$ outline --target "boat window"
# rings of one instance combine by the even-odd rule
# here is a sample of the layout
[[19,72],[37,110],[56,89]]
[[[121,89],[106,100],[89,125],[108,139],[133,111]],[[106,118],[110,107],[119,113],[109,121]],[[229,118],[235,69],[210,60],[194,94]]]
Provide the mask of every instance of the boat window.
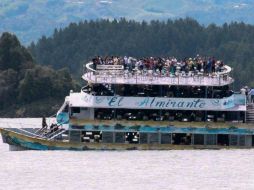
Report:
[[82,131],[82,142],[101,142],[102,138],[102,134],[101,131]]
[[229,135],[229,145],[232,146],[237,146],[238,144],[238,135],[236,135],[232,134],[234,135]]
[[131,144],[138,144],[139,142],[139,132],[127,132],[125,135],[125,141]]
[[218,142],[217,140],[218,145],[225,146],[229,146],[229,135],[227,134],[218,134],[217,138],[218,136]]
[[217,135],[215,134],[207,134],[206,137],[206,143],[205,141],[206,145],[216,145],[217,144],[216,139],[217,139]]
[[69,131],[70,141],[71,142],[80,142],[81,140],[81,132],[79,131]]
[[239,146],[245,146],[245,135],[239,135]]
[[172,140],[173,144],[180,145],[190,145],[191,143],[191,134],[183,133],[173,133],[172,136]]
[[125,133],[123,132],[116,132],[115,135],[115,143],[125,143]]
[[159,134],[157,133],[148,133],[148,143],[151,144],[155,144],[159,143]]
[[102,142],[105,143],[113,143],[113,132],[111,132],[103,131],[102,134]]
[[147,144],[148,134],[146,133],[140,133],[140,144]]
[[194,134],[194,145],[204,145],[204,134]]
[[168,134],[166,133],[164,134],[163,132],[161,135],[161,144],[171,144],[171,135],[169,132]]
[[72,113],[80,113],[80,107],[72,107]]

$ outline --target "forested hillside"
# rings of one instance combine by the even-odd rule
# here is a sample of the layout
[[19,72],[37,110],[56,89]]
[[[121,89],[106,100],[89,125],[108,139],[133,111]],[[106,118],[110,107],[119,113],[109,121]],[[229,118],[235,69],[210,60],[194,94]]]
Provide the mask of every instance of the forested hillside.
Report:
[[3,33],[0,39],[0,117],[21,117],[30,116],[34,117],[43,115],[48,116],[56,111],[64,100],[64,97],[68,94],[70,89],[74,89],[75,85],[67,69],[63,69],[56,71],[49,67],[39,65],[34,63],[34,60],[26,48],[21,45],[16,36],[9,33]]
[[29,48],[33,56],[37,62],[43,65],[50,65],[57,70],[67,66],[75,76],[80,77],[82,69],[82,64],[86,62],[96,55],[115,55],[122,56],[126,55],[139,57],[148,56],[176,56],[179,60],[188,57],[192,57],[198,54],[205,56],[213,56],[218,59],[222,59],[227,64],[234,68],[233,76],[236,80],[235,89],[245,85],[254,86],[254,26],[241,23],[232,23],[219,26],[212,24],[206,27],[191,18],[174,20],[169,20],[165,22],[153,21],[149,23],[143,22],[128,21],[124,19],[110,21],[106,20],[90,21],[81,22],[77,24],[73,23],[64,29],[56,30],[52,37],[46,38],[44,35],[36,44],[32,43]]
[[32,40],[36,40],[42,36],[43,34],[47,36],[53,33],[54,28],[61,28],[66,26],[71,22],[78,22],[85,19],[89,20],[93,20],[105,18],[111,19],[114,18],[119,19],[123,17],[127,19],[131,19],[140,21],[144,20],[148,21],[153,20],[165,20],[169,18],[175,19],[176,18],[191,17],[196,19],[201,23],[206,25],[210,23],[223,24],[224,22],[241,21],[252,24],[254,23],[254,7],[253,0],[239,0],[235,1],[229,0],[31,0],[0,0],[0,33],[6,31],[14,32],[25,45],[29,44]]

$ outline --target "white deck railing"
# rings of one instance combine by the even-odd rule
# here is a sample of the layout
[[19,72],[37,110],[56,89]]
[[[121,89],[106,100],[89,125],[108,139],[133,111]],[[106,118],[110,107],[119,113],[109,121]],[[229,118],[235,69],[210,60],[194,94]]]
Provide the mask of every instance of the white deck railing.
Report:
[[[217,72],[214,74],[210,74],[209,76],[205,75],[201,72],[197,73],[194,75],[192,71],[187,74],[179,72],[176,72],[176,75],[166,74],[160,74],[151,70],[144,72],[137,70],[133,72],[129,72],[128,70],[124,70],[121,65],[103,65],[103,68],[99,68],[95,70],[91,68],[93,63],[89,62],[91,63],[86,64],[85,74],[81,77],[85,80],[92,83],[98,83],[121,84],[142,84],[149,85],[147,84],[160,85],[179,85],[202,86],[222,86],[230,84],[235,81],[228,75],[231,71],[231,67],[225,65],[223,72]],[[108,69],[103,69],[104,67]]]

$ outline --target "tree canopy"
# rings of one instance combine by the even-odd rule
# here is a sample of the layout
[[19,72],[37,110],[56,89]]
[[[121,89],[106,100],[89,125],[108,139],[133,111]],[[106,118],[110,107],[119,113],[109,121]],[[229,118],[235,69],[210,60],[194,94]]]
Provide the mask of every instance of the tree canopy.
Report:
[[[50,98],[63,100],[68,93],[70,89],[75,89],[75,85],[70,74],[67,69],[61,69],[56,71],[49,67],[35,64],[33,59],[31,55],[26,48],[22,46],[15,35],[8,33],[3,33],[0,39],[0,86],[1,84],[0,93],[0,111],[7,109],[13,106],[19,107],[26,104]],[[48,110],[50,114],[53,110]]]

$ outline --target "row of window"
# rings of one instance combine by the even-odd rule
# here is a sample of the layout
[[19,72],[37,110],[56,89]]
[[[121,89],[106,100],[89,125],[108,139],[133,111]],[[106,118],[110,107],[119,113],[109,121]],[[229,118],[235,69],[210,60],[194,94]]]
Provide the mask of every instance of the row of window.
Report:
[[98,131],[70,131],[70,141],[79,142],[95,143],[93,142],[102,143],[117,143],[140,144],[162,144],[185,145],[210,145],[231,146],[254,146],[254,135],[250,135],[220,134],[200,134],[178,133],[155,133],[133,132],[110,132],[102,131],[104,132]]

